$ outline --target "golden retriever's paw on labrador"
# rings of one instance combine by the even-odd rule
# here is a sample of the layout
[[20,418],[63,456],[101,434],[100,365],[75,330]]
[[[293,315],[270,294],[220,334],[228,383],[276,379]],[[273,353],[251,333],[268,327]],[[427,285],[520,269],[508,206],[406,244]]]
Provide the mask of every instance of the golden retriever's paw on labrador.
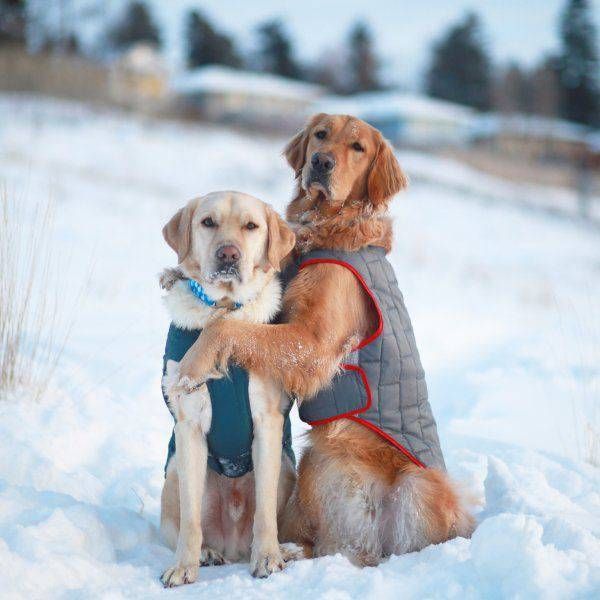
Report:
[[193,583],[197,580],[199,569],[199,564],[193,564],[182,567],[175,566],[168,569],[162,574],[161,579],[162,584],[166,588],[176,587],[181,585]]
[[181,370],[180,363],[172,360],[168,360],[166,366],[166,373],[162,379],[162,384],[163,390],[168,398],[170,403],[177,400],[181,400],[183,397],[191,395],[198,391],[203,386],[207,379],[219,379],[224,375],[217,372],[210,372],[208,378],[201,380],[184,375],[181,375]]
[[203,384],[201,381],[185,376],[179,378],[170,385],[167,390],[169,398],[180,398],[184,396],[190,395],[199,390]]

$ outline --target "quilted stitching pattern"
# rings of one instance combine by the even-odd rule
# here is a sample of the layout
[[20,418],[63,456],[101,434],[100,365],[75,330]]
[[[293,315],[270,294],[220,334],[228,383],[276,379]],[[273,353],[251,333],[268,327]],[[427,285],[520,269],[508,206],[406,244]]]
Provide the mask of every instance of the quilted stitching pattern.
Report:
[[[424,373],[416,345],[413,329],[393,268],[385,256],[383,248],[368,247],[353,253],[318,250],[306,253],[285,277],[288,281],[294,276],[300,263],[313,259],[332,259],[348,263],[358,271],[377,300],[383,316],[383,332],[377,339],[358,351],[358,364],[366,373],[372,393],[372,403],[369,409],[359,415],[361,419],[368,421],[389,435],[426,465],[445,468],[435,422],[429,405]],[[357,411],[365,407],[365,398],[356,393],[356,383],[360,383],[359,373],[347,372],[340,377],[336,377],[330,387],[300,406],[300,416],[304,421],[312,422],[330,418],[353,409]]]

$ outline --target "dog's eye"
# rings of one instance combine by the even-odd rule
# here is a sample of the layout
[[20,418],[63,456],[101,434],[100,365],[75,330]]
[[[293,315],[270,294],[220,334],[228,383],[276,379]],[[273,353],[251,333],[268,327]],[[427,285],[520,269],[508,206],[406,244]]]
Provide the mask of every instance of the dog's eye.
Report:
[[358,142],[354,142],[352,146],[353,149],[358,152],[364,152],[364,147]]
[[209,228],[216,227],[216,224],[211,217],[206,217],[206,218],[201,221],[201,222],[204,226]]
[[258,226],[258,225],[252,222],[250,222],[246,224],[245,228],[248,230],[253,230],[259,227]]
[[320,130],[315,133],[315,137],[319,139],[325,139],[327,132],[326,130]]

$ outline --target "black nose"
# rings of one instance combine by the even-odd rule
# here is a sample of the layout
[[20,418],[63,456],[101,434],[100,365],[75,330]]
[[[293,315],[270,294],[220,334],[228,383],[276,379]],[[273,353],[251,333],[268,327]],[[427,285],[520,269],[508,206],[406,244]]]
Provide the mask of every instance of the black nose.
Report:
[[237,262],[240,258],[240,250],[236,246],[232,245],[225,245],[218,248],[216,252],[216,256],[218,260],[223,262],[230,263]]
[[329,154],[321,152],[317,152],[312,155],[311,162],[313,169],[319,172],[326,174],[330,173],[333,169],[335,165],[335,159]]

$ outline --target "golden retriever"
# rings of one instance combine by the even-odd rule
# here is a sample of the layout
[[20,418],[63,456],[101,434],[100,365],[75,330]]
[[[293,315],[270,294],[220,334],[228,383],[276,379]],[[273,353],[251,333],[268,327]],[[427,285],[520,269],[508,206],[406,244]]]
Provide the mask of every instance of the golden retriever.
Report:
[[[385,556],[417,550],[427,545],[471,533],[474,522],[459,493],[444,471],[418,466],[386,440],[349,417],[313,427],[309,435],[310,445],[301,459],[296,487],[285,512],[281,537],[301,543],[315,556],[342,552],[358,565],[375,565]],[[288,393],[305,402],[331,382],[346,351],[373,333],[378,323],[373,304],[352,272],[338,265],[320,263],[301,269],[288,285],[283,298],[283,319],[277,324],[217,322],[207,327],[181,363],[181,374],[195,381],[203,381],[214,368],[222,368],[231,360],[260,376],[275,379]],[[379,246],[389,252],[392,242],[392,227],[386,212],[390,199],[408,183],[389,145],[375,128],[352,116],[318,114],[289,143],[284,153],[297,178],[297,191],[287,210],[287,220],[295,229],[299,254],[315,248],[355,251],[367,246]]]
[[[233,479],[207,468],[208,449],[206,436],[211,428],[211,400],[206,384],[196,388],[172,386],[179,380],[177,363],[169,361],[163,382],[169,407],[175,419],[174,433],[177,450],[168,463],[161,502],[161,530],[166,540],[176,551],[174,565],[162,574],[163,585],[170,587],[196,581],[200,561],[212,564],[250,558],[252,575],[263,577],[283,567],[283,557],[278,543],[277,520],[293,488],[294,467],[288,456],[282,452],[283,408],[287,402],[279,385],[272,378],[250,373],[248,391],[254,434],[251,453],[255,470]],[[284,257],[294,247],[294,234],[280,217],[268,206],[253,197],[235,192],[217,192],[191,201],[172,218],[163,230],[165,239],[178,255],[178,268],[165,271],[160,282],[167,291],[165,301],[174,325],[184,330],[198,330],[218,318],[232,322],[267,323],[279,312],[281,289],[276,274]],[[200,282],[207,297],[217,305],[212,306],[200,300],[190,291],[189,280]]]

